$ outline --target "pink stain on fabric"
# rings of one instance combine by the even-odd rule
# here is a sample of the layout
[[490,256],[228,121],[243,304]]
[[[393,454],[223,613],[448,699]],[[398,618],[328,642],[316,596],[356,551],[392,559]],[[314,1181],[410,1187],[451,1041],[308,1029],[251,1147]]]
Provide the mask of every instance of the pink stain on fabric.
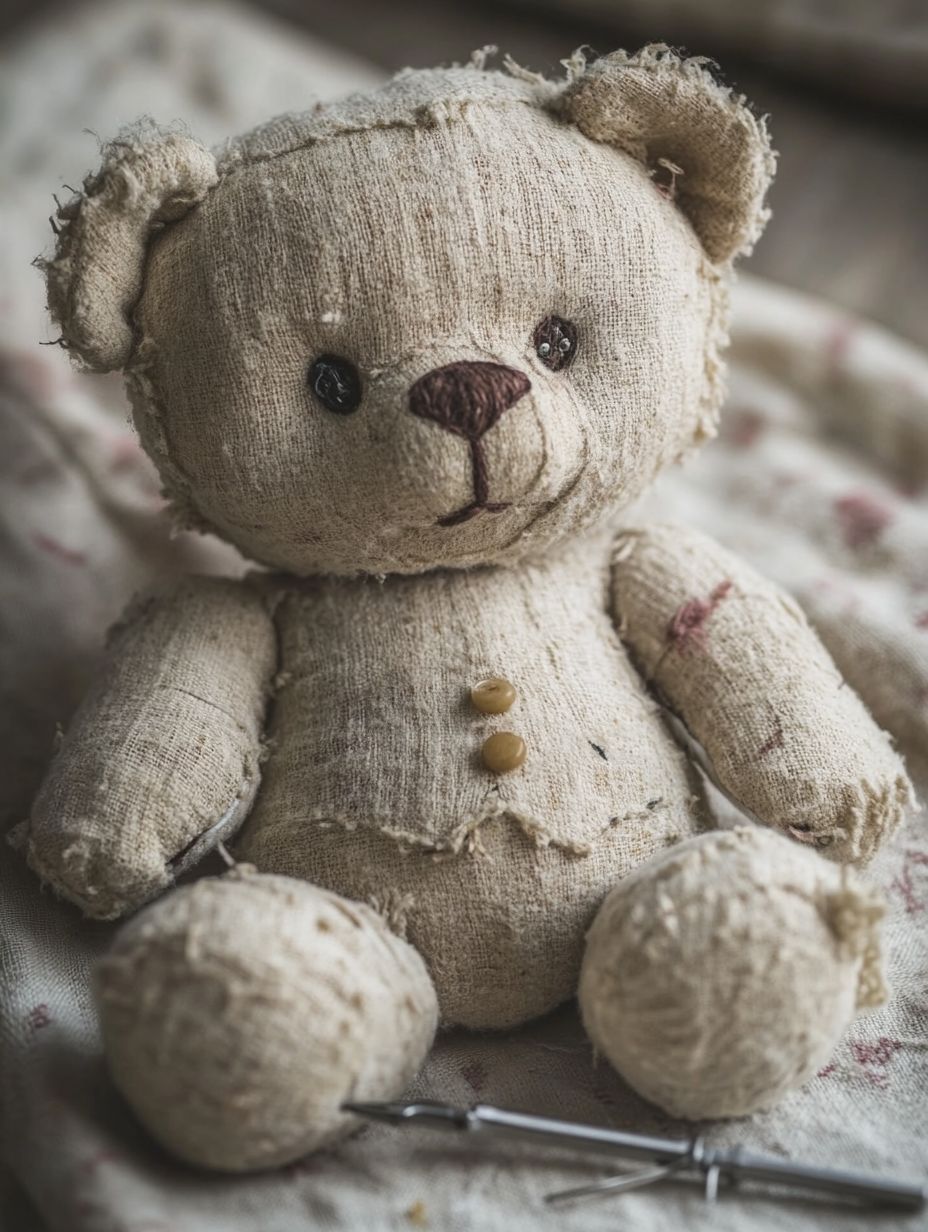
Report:
[[926,610],[915,617],[915,628],[928,630],[928,610]]
[[881,1089],[889,1085],[889,1076],[886,1071],[895,1055],[903,1046],[902,1041],[881,1035],[875,1042],[851,1042],[851,1051],[854,1058],[863,1071],[870,1084]]
[[881,1036],[874,1043],[858,1042],[851,1042],[851,1049],[856,1061],[861,1065],[877,1065],[885,1068],[893,1057],[903,1046],[901,1041],[887,1037]]
[[893,520],[893,513],[885,503],[873,495],[865,492],[849,494],[836,500],[835,507],[845,542],[852,549],[870,546],[877,542],[883,533]]
[[33,541],[37,547],[46,553],[67,564],[75,566],[81,566],[87,564],[87,554],[81,550],[70,548],[51,536],[39,532],[33,535]]
[[909,849],[905,854],[901,871],[891,882],[890,888],[898,893],[902,899],[907,914],[919,914],[926,910],[926,900],[919,895],[915,885],[914,870],[918,868],[928,868],[928,853],[917,850]]
[[733,584],[730,579],[725,579],[714,588],[708,599],[696,598],[689,599],[678,608],[670,622],[667,636],[670,643],[682,654],[694,649],[701,649],[705,646],[708,621],[717,608],[730,592]]
[[49,1010],[48,1005],[44,1003],[40,1003],[31,1009],[28,1016],[28,1025],[32,1031],[38,1031],[50,1025],[51,1021],[51,1016]]

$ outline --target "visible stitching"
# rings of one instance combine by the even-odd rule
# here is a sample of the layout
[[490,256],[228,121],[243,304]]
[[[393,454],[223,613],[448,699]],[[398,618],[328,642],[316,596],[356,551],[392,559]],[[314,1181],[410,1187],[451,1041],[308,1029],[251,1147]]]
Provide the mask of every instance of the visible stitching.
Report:
[[435,422],[446,429],[469,440],[479,439],[497,423],[503,413],[531,389],[531,383],[524,373],[503,365],[478,361],[458,361],[429,372],[414,383],[409,392],[409,406],[413,414]]
[[[486,854],[480,836],[481,828],[491,822],[505,820],[515,823],[524,835],[540,847],[552,847],[573,856],[588,856],[592,850],[592,844],[555,837],[545,824],[530,815],[499,803],[474,817],[460,823],[444,838],[432,837],[393,826],[386,822],[364,821],[352,816],[316,811],[303,815],[300,819],[326,830],[340,829],[347,832],[359,830],[372,830],[397,844],[401,851],[407,852],[415,850],[440,860],[464,854],[482,856]],[[613,823],[611,818],[603,832],[611,828]]]
[[124,371],[135,423],[147,452],[155,462],[175,525],[180,529],[192,529],[224,536],[202,514],[192,498],[192,483],[174,458],[170,445],[160,392],[154,376],[156,345],[149,336],[140,335]]
[[301,816],[300,820],[328,831],[339,829],[348,833],[360,830],[372,831],[395,843],[404,855],[415,851],[441,861],[464,854],[485,858],[487,854],[479,833],[485,825],[498,821],[510,821],[539,848],[551,847],[569,856],[584,858],[592,853],[597,842],[625,822],[654,820],[656,814],[668,812],[672,804],[661,797],[649,800],[642,808],[610,817],[595,833],[590,841],[579,841],[555,836],[545,824],[532,815],[499,803],[489,806],[485,811],[456,825],[445,838],[432,837],[390,825],[386,820],[360,820],[356,817],[315,810]]
[[[386,120],[349,124],[316,134],[310,134],[278,151],[250,155],[228,144],[216,154],[223,160],[218,168],[219,181],[243,167],[271,161],[342,136],[380,130],[429,128],[463,119],[468,108],[474,105],[497,111],[525,105],[564,121],[565,89],[583,75],[588,65],[581,49],[563,61],[567,76],[562,80],[550,80],[524,69],[507,56],[502,64],[510,76],[536,86],[540,97],[494,99],[474,95],[431,99],[427,105],[417,107],[412,115]],[[658,74],[701,78],[717,91],[732,110],[748,106],[745,98],[714,80],[707,67],[713,63],[708,57],[680,58],[665,44],[652,44],[632,54],[621,53],[622,67]],[[472,63],[472,71],[483,72],[483,64]],[[401,73],[394,80],[410,75]]]
[[509,507],[509,503],[489,503],[489,476],[481,439],[499,420],[502,414],[531,390],[531,381],[522,371],[499,364],[476,361],[459,361],[427,373],[415,382],[409,391],[409,406],[413,415],[436,423],[451,433],[468,439],[471,454],[473,499],[468,505],[437,520],[438,525],[448,527],[467,521],[480,512],[500,512]]
[[[437,128],[441,124],[463,123],[469,106],[477,106],[494,111],[520,107],[527,107],[542,112],[556,120],[563,119],[553,104],[558,100],[545,101],[521,98],[491,99],[487,97],[432,99],[428,105],[418,107],[412,115],[385,120],[351,124],[347,123],[342,127],[334,127],[329,131],[306,135],[295,143],[273,152],[247,154],[239,148],[232,150],[227,147],[225,153],[217,152],[217,160],[223,159],[218,168],[218,183],[242,168],[273,161],[334,140],[340,137],[393,129],[426,130]],[[564,83],[550,83],[554,89]]]

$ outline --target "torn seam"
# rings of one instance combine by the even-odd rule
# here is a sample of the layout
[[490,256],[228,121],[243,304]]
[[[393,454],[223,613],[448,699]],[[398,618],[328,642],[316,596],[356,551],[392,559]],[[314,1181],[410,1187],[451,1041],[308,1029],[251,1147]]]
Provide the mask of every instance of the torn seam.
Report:
[[[495,111],[525,107],[550,110],[551,100],[513,97],[492,99],[487,96],[476,95],[472,97],[459,96],[448,98],[437,97],[416,107],[411,113],[365,121],[335,120],[329,128],[321,128],[318,132],[305,134],[302,138],[275,150],[248,153],[243,147],[229,144],[224,151],[215,150],[219,183],[244,168],[274,161],[335,140],[339,137],[357,135],[376,131],[433,129],[466,118],[469,108],[475,106]],[[558,89],[558,83],[549,82],[552,94]]]
[[[438,859],[462,854],[484,855],[485,850],[480,839],[480,830],[489,823],[501,820],[513,822],[523,834],[541,848],[552,847],[568,854],[582,857],[590,854],[593,844],[557,837],[541,822],[528,814],[501,804],[455,826],[445,838],[437,838],[382,823],[363,822],[349,816],[311,815],[304,820],[326,829],[340,828],[348,832],[360,829],[372,830],[396,843],[401,849],[414,850],[434,855]],[[604,829],[610,829],[611,822]]]

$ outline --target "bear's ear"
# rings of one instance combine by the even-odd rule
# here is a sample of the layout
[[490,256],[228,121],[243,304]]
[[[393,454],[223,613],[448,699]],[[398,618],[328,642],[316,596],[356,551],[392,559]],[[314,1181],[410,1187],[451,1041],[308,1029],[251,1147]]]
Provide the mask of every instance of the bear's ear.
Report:
[[141,292],[147,243],[154,229],[178,219],[202,199],[218,179],[213,155],[192,139],[177,133],[160,133],[150,126],[124,135],[105,148],[101,170],[84,181],[83,190],[57,210],[62,223],[53,259],[38,262],[46,273],[49,311],[60,327],[63,345],[93,371],[108,371],[125,366],[134,344],[130,316]]
[[674,199],[690,222],[710,260],[719,264],[750,250],[770,215],[763,202],[776,167],[764,121],[754,116],[742,97],[714,81],[703,58],[682,59],[665,45],[652,45],[631,56],[620,51],[596,60],[573,77],[559,100],[562,113],[591,139],[613,145],[655,171],[668,165],[674,177]]

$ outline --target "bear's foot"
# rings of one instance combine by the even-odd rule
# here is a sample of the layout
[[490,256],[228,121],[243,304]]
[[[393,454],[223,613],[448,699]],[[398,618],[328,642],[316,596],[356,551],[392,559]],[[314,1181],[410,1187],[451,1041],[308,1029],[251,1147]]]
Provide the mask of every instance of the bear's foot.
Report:
[[584,1023],[595,1046],[639,1093],[674,1115],[692,1119],[745,1115],[771,1106],[787,1092],[810,1078],[827,1060],[858,1009],[884,999],[875,929],[883,907],[851,874],[767,831],[747,827],[688,840],[644,865],[614,889],[601,907],[589,935],[578,991]]
[[359,1124],[340,1110],[345,1099],[376,1100],[398,1095],[422,1064],[436,1029],[437,1005],[432,983],[416,950],[392,934],[372,910],[288,877],[260,875],[242,866],[227,875],[180,889],[138,915],[121,932],[97,971],[97,991],[106,1055],[113,1079],[143,1124],[170,1151],[191,1163],[232,1171],[278,1166],[339,1138]]

